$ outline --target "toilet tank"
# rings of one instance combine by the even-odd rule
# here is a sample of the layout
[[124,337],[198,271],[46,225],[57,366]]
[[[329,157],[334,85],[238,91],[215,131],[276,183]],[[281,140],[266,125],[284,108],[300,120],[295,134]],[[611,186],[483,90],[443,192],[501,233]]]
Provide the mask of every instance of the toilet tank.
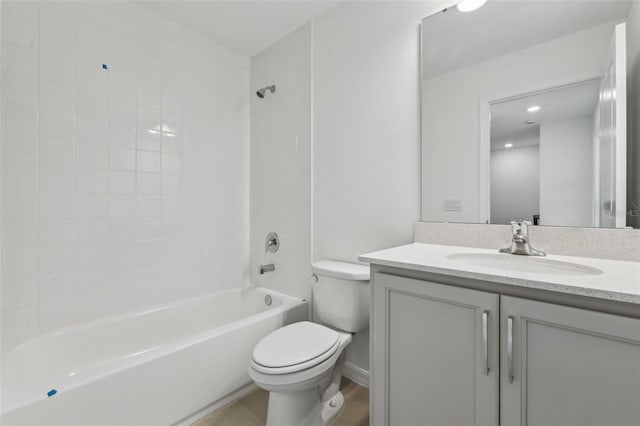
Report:
[[312,263],[311,268],[314,275],[312,283],[313,299],[313,314],[314,320],[345,332],[356,333],[367,329],[369,325],[369,267],[365,265],[329,260],[320,260]]

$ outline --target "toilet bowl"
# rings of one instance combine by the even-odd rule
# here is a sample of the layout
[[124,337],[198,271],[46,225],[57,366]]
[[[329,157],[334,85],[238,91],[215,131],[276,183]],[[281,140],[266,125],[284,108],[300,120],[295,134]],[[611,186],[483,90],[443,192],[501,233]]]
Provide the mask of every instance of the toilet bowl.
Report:
[[342,411],[343,399],[339,391],[340,372],[345,356],[344,348],[351,342],[351,334],[338,332],[322,325],[305,321],[292,324],[275,331],[263,339],[256,347],[253,353],[249,374],[253,381],[260,387],[270,392],[267,425],[282,425],[319,426],[328,424]]
[[322,324],[306,321],[295,323],[281,328],[264,337],[254,348],[248,374],[256,384],[270,393],[266,426],[330,426],[344,407],[344,398],[339,389],[342,371],[346,357],[345,349],[352,339],[352,334],[364,330],[368,325],[368,287],[369,271],[367,266],[333,261],[320,261],[312,264],[312,270],[317,278],[313,285],[314,319]]

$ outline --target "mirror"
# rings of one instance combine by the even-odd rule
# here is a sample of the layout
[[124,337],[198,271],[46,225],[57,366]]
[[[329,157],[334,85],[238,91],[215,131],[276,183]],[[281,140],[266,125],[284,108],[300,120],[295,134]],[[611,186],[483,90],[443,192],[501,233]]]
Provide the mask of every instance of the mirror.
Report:
[[615,195],[616,171],[614,147],[609,137],[614,131],[609,118],[612,113],[608,108],[615,104],[607,101],[606,80],[596,79],[492,104],[490,108],[490,223],[507,224],[514,219],[526,219],[537,225],[597,227],[615,227]]
[[640,163],[637,134],[640,61],[640,3],[636,1],[525,1],[509,2],[489,0],[482,8],[468,13],[460,12],[454,5],[424,19],[422,25],[422,220],[455,222],[504,224],[517,219],[525,219],[540,225],[594,227],[640,226],[638,171]]

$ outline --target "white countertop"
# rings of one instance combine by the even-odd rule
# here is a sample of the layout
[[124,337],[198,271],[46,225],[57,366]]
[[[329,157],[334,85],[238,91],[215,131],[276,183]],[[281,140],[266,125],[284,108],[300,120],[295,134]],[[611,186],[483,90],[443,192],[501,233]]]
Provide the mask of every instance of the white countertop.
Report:
[[[506,254],[499,254],[497,250],[417,243],[360,255],[358,259],[363,262],[411,270],[517,286],[578,295],[622,302],[640,304],[640,262],[622,261],[590,258],[550,255],[543,258],[536,258]],[[547,260],[572,263],[598,269],[603,272],[594,274],[550,273],[543,273],[528,271],[526,261],[533,261],[543,262]],[[449,258],[447,256],[473,253],[484,255],[506,256],[503,262],[511,262],[515,265],[522,265],[513,270],[486,266]]]

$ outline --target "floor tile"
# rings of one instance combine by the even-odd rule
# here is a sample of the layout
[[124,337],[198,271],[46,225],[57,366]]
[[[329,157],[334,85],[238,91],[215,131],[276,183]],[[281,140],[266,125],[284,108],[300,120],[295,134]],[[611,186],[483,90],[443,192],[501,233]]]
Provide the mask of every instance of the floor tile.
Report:
[[193,426],[264,426],[264,423],[251,413],[248,409],[238,402],[234,402],[195,422]]
[[268,402],[268,392],[262,389],[257,389],[241,399],[239,403],[245,407],[256,417],[263,422],[266,422]]
[[[264,426],[267,417],[268,397],[268,392],[258,388],[239,400],[219,409],[194,423],[193,426]],[[367,389],[344,377],[341,383],[341,390],[345,398],[345,405],[342,412],[335,422],[333,426],[369,426],[369,394]]]

